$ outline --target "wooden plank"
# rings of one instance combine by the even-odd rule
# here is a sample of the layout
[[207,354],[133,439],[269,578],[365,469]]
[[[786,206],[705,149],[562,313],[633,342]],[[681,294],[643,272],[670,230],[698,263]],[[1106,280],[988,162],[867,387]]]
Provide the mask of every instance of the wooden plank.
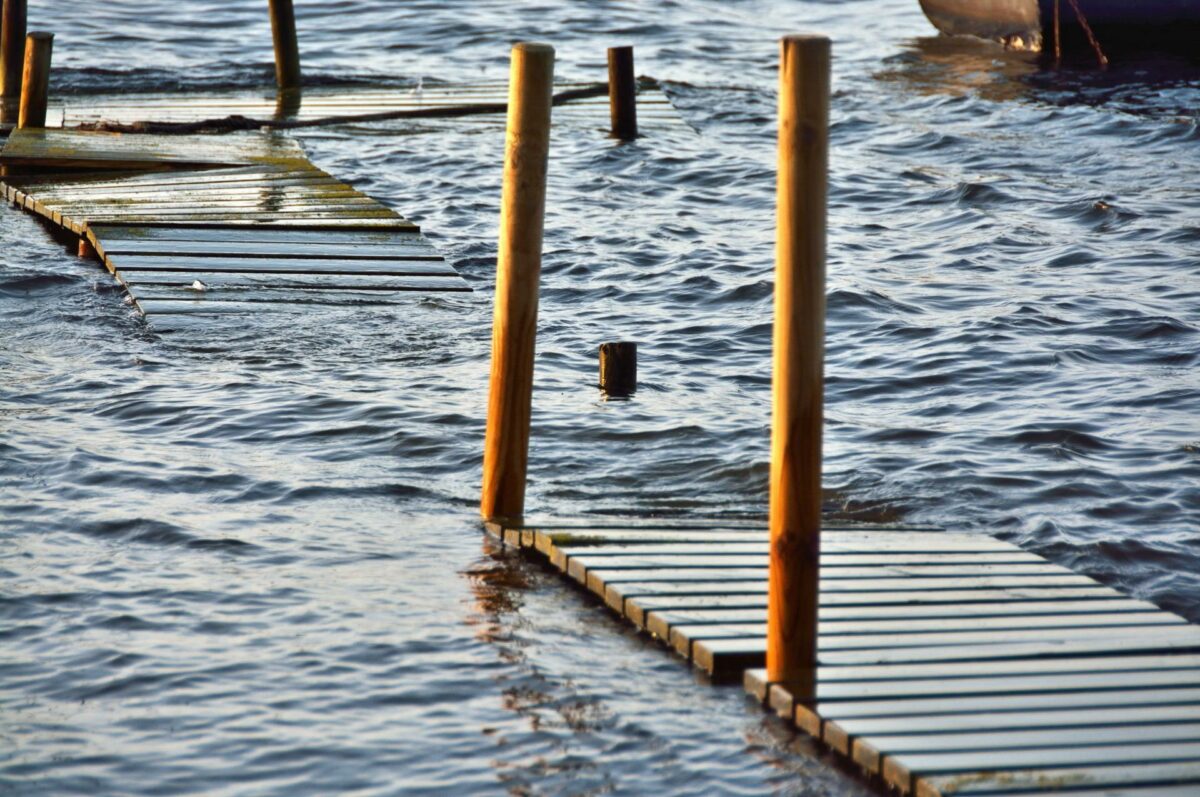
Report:
[[[568,560],[568,572],[574,576],[588,571],[609,573],[614,575],[625,573],[635,577],[645,572],[673,573],[689,570],[719,570],[723,568],[738,568],[759,569],[765,577],[768,560],[766,554],[716,554],[705,551],[691,554],[631,555],[610,556],[593,554],[586,552],[570,556]],[[1069,577],[1073,579],[1086,579],[1061,566],[1043,561],[1012,563],[895,564],[877,563],[858,566],[847,564],[822,568],[830,578],[856,577],[881,574],[933,578],[966,578],[975,576],[1010,575]]]
[[1177,669],[1120,670],[1097,672],[1073,672],[1067,680],[1058,672],[1030,672],[999,675],[981,675],[976,677],[908,679],[849,682],[822,681],[819,696],[823,704],[835,701],[891,700],[898,703],[907,699],[998,694],[1061,693],[1082,691],[1089,692],[1104,690],[1130,691],[1152,687],[1200,686],[1200,667]]
[[[1039,642],[1064,645],[1077,641],[1102,641],[1110,643],[1116,650],[1124,640],[1142,641],[1147,635],[1191,629],[1186,622],[1178,621],[1164,623],[1098,627],[1086,626],[1044,628],[991,629],[976,631],[958,629],[930,632],[896,630],[887,635],[866,633],[839,633],[822,623],[819,628],[820,652],[852,650],[878,650],[899,651],[906,648],[929,647],[972,646],[982,647],[1013,643]],[[686,657],[690,657],[694,643],[722,640],[758,641],[766,638],[766,623],[752,624],[704,625],[678,625],[671,628],[668,638],[671,646]],[[903,696],[907,691],[896,686],[896,697]],[[855,690],[844,689],[841,694],[856,694]],[[1200,645],[1200,633],[1191,634]],[[870,691],[864,687],[859,692],[865,694]]]
[[1135,785],[1123,785],[1094,788],[1073,789],[1067,793],[1057,789],[1053,791],[1033,791],[1007,792],[1008,795],[1019,794],[1023,797],[1195,797],[1200,791],[1200,781],[1194,781],[1190,784],[1176,785],[1159,784],[1139,786]]
[[116,273],[128,285],[162,287],[173,286],[178,288],[189,287],[197,280],[212,290],[227,288],[310,288],[334,291],[343,290],[445,290],[448,284],[456,285],[458,290],[470,290],[455,273],[447,271],[432,275],[414,276],[324,274],[269,273],[182,271],[148,271],[122,270]]
[[[864,551],[857,546],[851,551],[844,546],[823,553],[822,565],[832,567],[878,563],[899,565],[968,564],[1047,564],[1046,559],[1019,549],[966,552],[921,553]],[[766,555],[768,544],[764,534],[760,539],[724,538],[715,541],[703,540],[668,543],[655,542],[607,545],[601,544],[580,546],[562,545],[558,546],[566,555],[629,557],[680,555],[703,555],[716,557],[731,555]]]
[[[144,313],[165,312],[234,312],[240,309],[248,312],[255,311],[263,304],[322,305],[384,305],[401,303],[408,304],[411,298],[410,291],[355,291],[351,290],[331,291],[316,289],[259,289],[215,292],[138,286],[132,291],[136,301]],[[446,280],[441,286],[425,288],[431,292],[459,292],[464,287],[455,281]]]
[[57,129],[27,128],[12,133],[0,154],[0,163],[17,166],[30,165],[103,169],[127,169],[160,166],[171,167],[192,167],[266,164],[293,167],[304,160],[303,151],[294,140],[281,136],[230,134],[222,136],[183,135],[157,136]]
[[[169,227],[112,227],[93,225],[91,231],[106,242],[111,252],[146,253],[147,245],[150,249],[164,242],[172,242],[159,253],[172,254],[182,251],[188,251],[184,244],[244,244],[251,248],[260,247],[263,254],[274,256],[281,254],[299,254],[311,248],[329,245],[348,245],[345,250],[331,250],[320,256],[354,257],[359,247],[425,248],[432,249],[430,242],[418,233],[399,231],[354,231],[350,232],[291,230],[280,230],[267,228],[222,230],[216,229]],[[239,252],[200,247],[195,253],[239,254]],[[301,244],[294,253],[285,248],[271,249],[271,245]]]
[[[1013,604],[1019,607],[1024,601],[1037,602],[1062,599],[1076,602],[1089,599],[1106,602],[1123,596],[1107,588],[1100,587],[1087,590],[1054,588],[1046,589],[941,591],[924,595],[920,593],[886,594],[863,594],[847,593],[826,595],[822,604],[826,606],[862,607],[868,606],[975,605]],[[672,609],[710,609],[715,608],[766,609],[766,586],[756,582],[744,590],[729,589],[727,584],[720,584],[712,588],[693,585],[681,588],[627,594],[620,588],[606,589],[605,598],[607,604],[630,619],[637,627],[644,627],[645,616],[650,612]]]
[[1081,747],[1108,744],[1137,743],[1161,743],[1171,741],[1200,742],[1200,706],[1187,706],[1196,717],[1193,722],[1106,725],[1071,729],[1068,734],[1061,729],[1012,730],[941,734],[885,735],[871,736],[871,743],[891,756],[938,753],[956,753],[985,750],[1048,749],[1062,747]]
[[1069,676],[1077,674],[1145,672],[1152,671],[1189,670],[1200,668],[1200,656],[1186,653],[1175,653],[1168,655],[1130,655],[1119,653],[1111,656],[1084,656],[1073,658],[1000,660],[981,662],[910,663],[857,666],[827,666],[821,668],[820,681],[831,683],[855,683],[872,681],[939,680],[956,680],[1003,676],[1049,675],[1054,674]]
[[1023,732],[1040,729],[1059,733],[1066,739],[1076,729],[1104,727],[1140,727],[1163,723],[1193,722],[1200,719],[1200,701],[1177,703],[1151,702],[1144,705],[1111,706],[1105,705],[1078,707],[1033,709],[1025,711],[976,713],[969,711],[953,714],[907,715],[879,717],[830,719],[826,721],[824,739],[843,754],[848,751],[847,740],[863,738],[873,739],[888,735],[926,735],[936,742],[937,736],[964,733]]
[[308,163],[302,163],[288,169],[258,166],[244,166],[229,168],[212,168],[195,171],[105,171],[85,173],[41,173],[6,176],[3,181],[19,189],[37,193],[46,192],[52,195],[76,189],[85,194],[90,191],[102,192],[121,187],[132,192],[160,190],[164,188],[217,186],[245,187],[340,182],[327,173]]
[[[286,237],[310,233],[306,230],[241,229],[210,229],[214,237],[242,238],[225,242],[211,241],[154,241],[138,242],[116,239],[106,236],[100,241],[103,252],[109,256],[145,260],[177,257],[227,259],[398,260],[443,260],[442,256],[424,239],[415,234],[397,235],[392,242],[377,242],[366,237],[373,234],[368,231],[340,234],[347,241],[342,242],[334,238],[338,233],[330,232],[331,240],[325,243],[317,239],[287,241]],[[380,231],[380,235],[387,237],[394,234],[389,231]],[[352,236],[361,236],[363,240],[354,243]]]
[[[863,586],[856,591],[871,591],[874,585],[880,590],[960,590],[976,587],[1092,587],[1097,583],[1083,576],[1050,572],[1030,574],[1008,574],[1001,570],[955,577],[945,574],[931,576],[907,575],[900,571],[883,567],[824,569],[821,575],[822,584],[829,584],[828,589],[853,589],[840,582],[862,582]],[[573,559],[568,568],[568,574],[597,594],[604,595],[607,587],[631,583],[647,584],[654,583],[685,585],[694,582],[743,582],[759,579],[766,585],[767,568],[692,568],[649,570],[585,570]]]
[[253,218],[263,213],[280,215],[297,214],[303,215],[334,214],[345,217],[371,216],[400,217],[395,211],[370,199],[348,195],[339,197],[283,199],[257,198],[206,201],[200,200],[184,203],[169,201],[138,201],[64,204],[34,200],[34,209],[40,212],[52,212],[81,218],[111,218],[124,221],[131,217],[145,217],[160,218],[165,222],[197,215],[212,217]]
[[135,219],[100,219],[91,221],[96,224],[144,228],[155,227],[200,228],[236,230],[289,229],[316,231],[382,231],[419,232],[419,227],[397,216],[378,218],[373,217],[311,218],[296,216],[275,221],[250,219],[176,220],[165,221],[154,219],[141,220]]
[[160,199],[187,201],[211,201],[218,198],[277,197],[341,196],[346,195],[365,197],[363,193],[346,184],[327,176],[312,175],[301,179],[239,181],[195,180],[196,172],[170,172],[177,179],[154,185],[131,185],[127,181],[114,184],[69,183],[59,185],[52,189],[36,185],[21,188],[48,203],[126,201],[142,202]]
[[347,260],[334,258],[318,259],[248,257],[206,258],[178,257],[141,257],[106,253],[109,265],[116,270],[183,272],[205,271],[211,273],[240,272],[314,274],[348,274],[404,276],[433,275],[437,274],[458,275],[450,266],[440,259],[395,257],[391,259]]
[[[822,553],[843,549],[855,553],[867,551],[901,551],[911,553],[954,553],[1020,550],[1014,546],[989,538],[975,538],[927,533],[880,532],[873,538],[855,539],[847,537],[845,532],[825,532],[822,537]],[[613,530],[581,528],[550,533],[538,530],[534,533],[545,536],[545,543],[539,540],[537,548],[561,547],[565,548],[589,545],[609,545],[620,542],[625,544],[724,541],[742,542],[753,538],[745,535],[754,535],[759,539],[765,539],[766,531],[731,531],[723,534],[718,531],[655,530],[622,532]]]
[[[904,790],[911,789],[911,772],[918,773],[942,791],[953,784],[952,776],[969,776],[973,786],[986,782],[1012,789],[1011,779],[1028,783],[1035,788],[1044,789],[1049,781],[1056,784],[1078,786],[1130,782],[1171,782],[1177,771],[1192,772],[1200,781],[1200,742],[1178,742],[1164,744],[1142,744],[1132,743],[1071,748],[981,751],[910,756],[906,758],[908,768],[891,758],[884,761],[883,772],[886,781]],[[1117,765],[1140,765],[1141,773],[1134,776],[1118,770]],[[1171,764],[1163,768],[1147,766],[1151,764]],[[1069,775],[1054,774],[1062,770],[1073,773]],[[1036,779],[1028,773],[1038,772]]]
[[273,302],[269,301],[253,302],[219,301],[183,301],[150,299],[136,301],[142,313],[149,315],[190,314],[223,315],[243,313],[288,312],[302,312],[309,308],[321,306],[351,308],[357,306],[383,306],[396,304],[409,305],[411,300],[391,301],[380,298],[349,302],[339,298],[335,293],[316,295],[310,300],[304,302],[288,301]]
[[[1167,654],[1175,651],[1200,652],[1200,629],[1192,626],[1177,628],[1168,626],[1144,632],[1139,637],[1114,640],[1102,638],[1061,641],[998,644],[990,647],[964,646],[950,646],[898,648],[892,650],[834,651],[820,654],[821,664],[846,665],[917,663],[940,661],[985,661],[1004,658],[1065,657],[1112,654],[1128,655],[1158,653]],[[765,656],[765,639],[712,639],[694,641],[692,647],[693,662],[698,666],[719,677],[739,675],[743,670],[761,666]]]
[[49,198],[39,194],[37,202],[60,212],[71,214],[104,212],[129,214],[155,212],[171,213],[187,210],[223,211],[233,209],[262,210],[274,210],[278,208],[323,206],[350,207],[366,205],[382,209],[386,206],[351,189],[326,189],[318,191],[297,190],[270,192],[243,192],[239,195],[225,192],[181,190],[148,196],[144,195],[105,196],[96,198],[76,197],[70,200]]
[[[978,596],[976,600],[989,602],[996,599],[993,595],[998,591],[1017,599],[1044,596],[1076,598],[1098,595],[1117,597],[1121,594],[1099,585],[1085,577],[998,576],[956,579],[950,578],[915,578],[821,579],[822,594],[847,593],[866,593],[866,600],[885,602],[950,602],[954,600],[970,600],[972,595]],[[735,580],[705,579],[688,581],[687,571],[678,571],[678,578],[656,581],[650,579],[606,582],[604,595],[622,598],[637,596],[673,594],[705,595],[766,594],[766,583],[764,579]],[[939,592],[953,597],[940,599]]]
[[[1093,608],[1091,613],[1030,615],[1015,608],[1026,604],[1000,604],[1005,614],[997,616],[914,617],[912,609],[917,608],[945,614],[945,609],[937,605],[918,607],[872,607],[868,609],[857,609],[859,616],[852,619],[836,620],[828,619],[828,613],[835,608],[847,611],[846,607],[827,607],[820,613],[820,632],[826,634],[887,635],[920,632],[961,632],[977,630],[999,630],[1103,628],[1129,626],[1139,627],[1187,624],[1183,619],[1160,611],[1118,611],[1114,613],[1103,613]],[[645,630],[658,637],[669,640],[672,628],[686,627],[688,636],[699,637],[699,628],[708,626],[725,629],[762,628],[766,622],[765,608],[759,610],[653,612],[646,619]],[[881,617],[863,617],[868,612],[877,612],[882,610],[889,612]]]

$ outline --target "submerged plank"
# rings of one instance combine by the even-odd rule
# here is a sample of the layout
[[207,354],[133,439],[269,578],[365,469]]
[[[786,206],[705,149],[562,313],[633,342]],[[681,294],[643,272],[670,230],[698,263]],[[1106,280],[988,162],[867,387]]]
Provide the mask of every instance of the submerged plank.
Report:
[[295,140],[282,136],[255,134],[232,134],[221,136],[180,135],[164,136],[75,131],[63,129],[26,128],[12,132],[0,155],[0,163],[12,166],[35,166],[124,170],[157,167],[187,168],[192,167],[253,165],[293,166],[305,162],[302,149]]
[[343,290],[421,290],[426,289],[447,290],[446,284],[458,286],[450,289],[467,290],[467,286],[451,270],[430,275],[412,276],[340,274],[308,274],[289,272],[270,273],[181,271],[140,271],[123,269],[116,274],[127,285],[186,288],[198,281],[213,291],[229,288],[307,288],[336,291]]
[[427,257],[396,257],[389,259],[361,259],[349,260],[332,258],[202,257],[143,257],[106,253],[110,267],[122,271],[206,272],[217,273],[240,272],[256,273],[341,274],[408,276],[443,274],[457,276],[457,272],[443,260]]

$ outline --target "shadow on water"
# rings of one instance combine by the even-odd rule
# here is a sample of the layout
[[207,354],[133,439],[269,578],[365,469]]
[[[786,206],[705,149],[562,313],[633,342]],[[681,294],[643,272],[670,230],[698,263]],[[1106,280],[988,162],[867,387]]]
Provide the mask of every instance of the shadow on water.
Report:
[[997,102],[1024,100],[1056,106],[1102,106],[1127,113],[1157,117],[1174,116],[1195,118],[1200,101],[1200,61],[1183,55],[1167,53],[1120,54],[1106,69],[1098,69],[1090,51],[1067,54],[1058,66],[1046,54],[1008,49],[998,43],[967,36],[931,36],[908,40],[904,50],[884,60],[885,67],[874,74],[878,81],[901,84],[903,88],[921,95],[970,96]]

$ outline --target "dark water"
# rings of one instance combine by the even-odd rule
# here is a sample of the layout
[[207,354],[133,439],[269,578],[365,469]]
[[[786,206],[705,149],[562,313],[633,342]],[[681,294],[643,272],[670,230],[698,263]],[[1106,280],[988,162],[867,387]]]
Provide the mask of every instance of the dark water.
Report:
[[[839,518],[929,523],[999,535],[1200,621],[1200,198],[1199,78],[1192,67],[1161,61],[1119,65],[1105,77],[1075,70],[1053,75],[987,44],[936,40],[913,2],[459,2],[298,2],[306,72],[318,81],[504,78],[509,42],[530,37],[556,43],[561,77],[597,79],[606,45],[635,43],[640,71],[660,78],[698,134],[679,131],[620,146],[584,129],[560,131],[553,145],[529,497],[531,512],[760,515],[765,508],[771,295],[775,38],[796,30],[824,30],[835,38],[826,459],[829,514]],[[862,791],[730,689],[708,689],[657,646],[633,635],[538,566],[501,555],[481,539],[475,517],[479,483],[502,136],[493,125],[388,125],[308,131],[302,140],[316,162],[418,220],[478,292],[417,301],[403,311],[318,312],[166,337],[147,331],[103,273],[74,259],[37,221],[8,209],[0,217],[0,794],[858,794]],[[201,88],[270,82],[269,28],[259,0],[61,2],[33,2],[30,26],[55,29],[56,92]],[[632,403],[601,403],[593,389],[596,345],[617,338],[641,342],[643,388]]]

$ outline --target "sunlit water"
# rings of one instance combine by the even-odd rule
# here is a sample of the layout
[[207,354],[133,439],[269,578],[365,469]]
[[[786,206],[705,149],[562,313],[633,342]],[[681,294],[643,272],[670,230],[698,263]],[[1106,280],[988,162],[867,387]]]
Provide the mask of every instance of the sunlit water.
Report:
[[[913,0],[866,2],[298,2],[305,70],[314,82],[503,79],[511,41],[542,38],[558,46],[560,77],[602,80],[605,46],[635,43],[639,72],[660,78],[693,128],[617,145],[593,129],[562,129],[553,141],[529,490],[531,512],[760,516],[766,503],[776,37],[816,29],[835,38],[831,205],[826,473],[829,513],[836,518],[927,523],[1000,536],[1200,621],[1200,217],[1196,71],[1165,62],[1053,74],[984,43],[936,40]],[[683,665],[534,564],[496,552],[476,525],[503,139],[495,124],[391,124],[306,131],[302,141],[315,162],[417,220],[477,292],[419,299],[402,310],[317,311],[178,335],[155,335],[130,311],[106,275],[76,258],[37,221],[7,208],[0,219],[0,792],[22,794],[858,794],[862,788],[801,747],[734,689],[699,685]],[[79,1],[33,2],[31,28],[54,28],[56,93],[269,84],[269,26],[260,0]],[[621,338],[640,342],[642,387],[633,402],[603,403],[594,388],[597,344]]]

